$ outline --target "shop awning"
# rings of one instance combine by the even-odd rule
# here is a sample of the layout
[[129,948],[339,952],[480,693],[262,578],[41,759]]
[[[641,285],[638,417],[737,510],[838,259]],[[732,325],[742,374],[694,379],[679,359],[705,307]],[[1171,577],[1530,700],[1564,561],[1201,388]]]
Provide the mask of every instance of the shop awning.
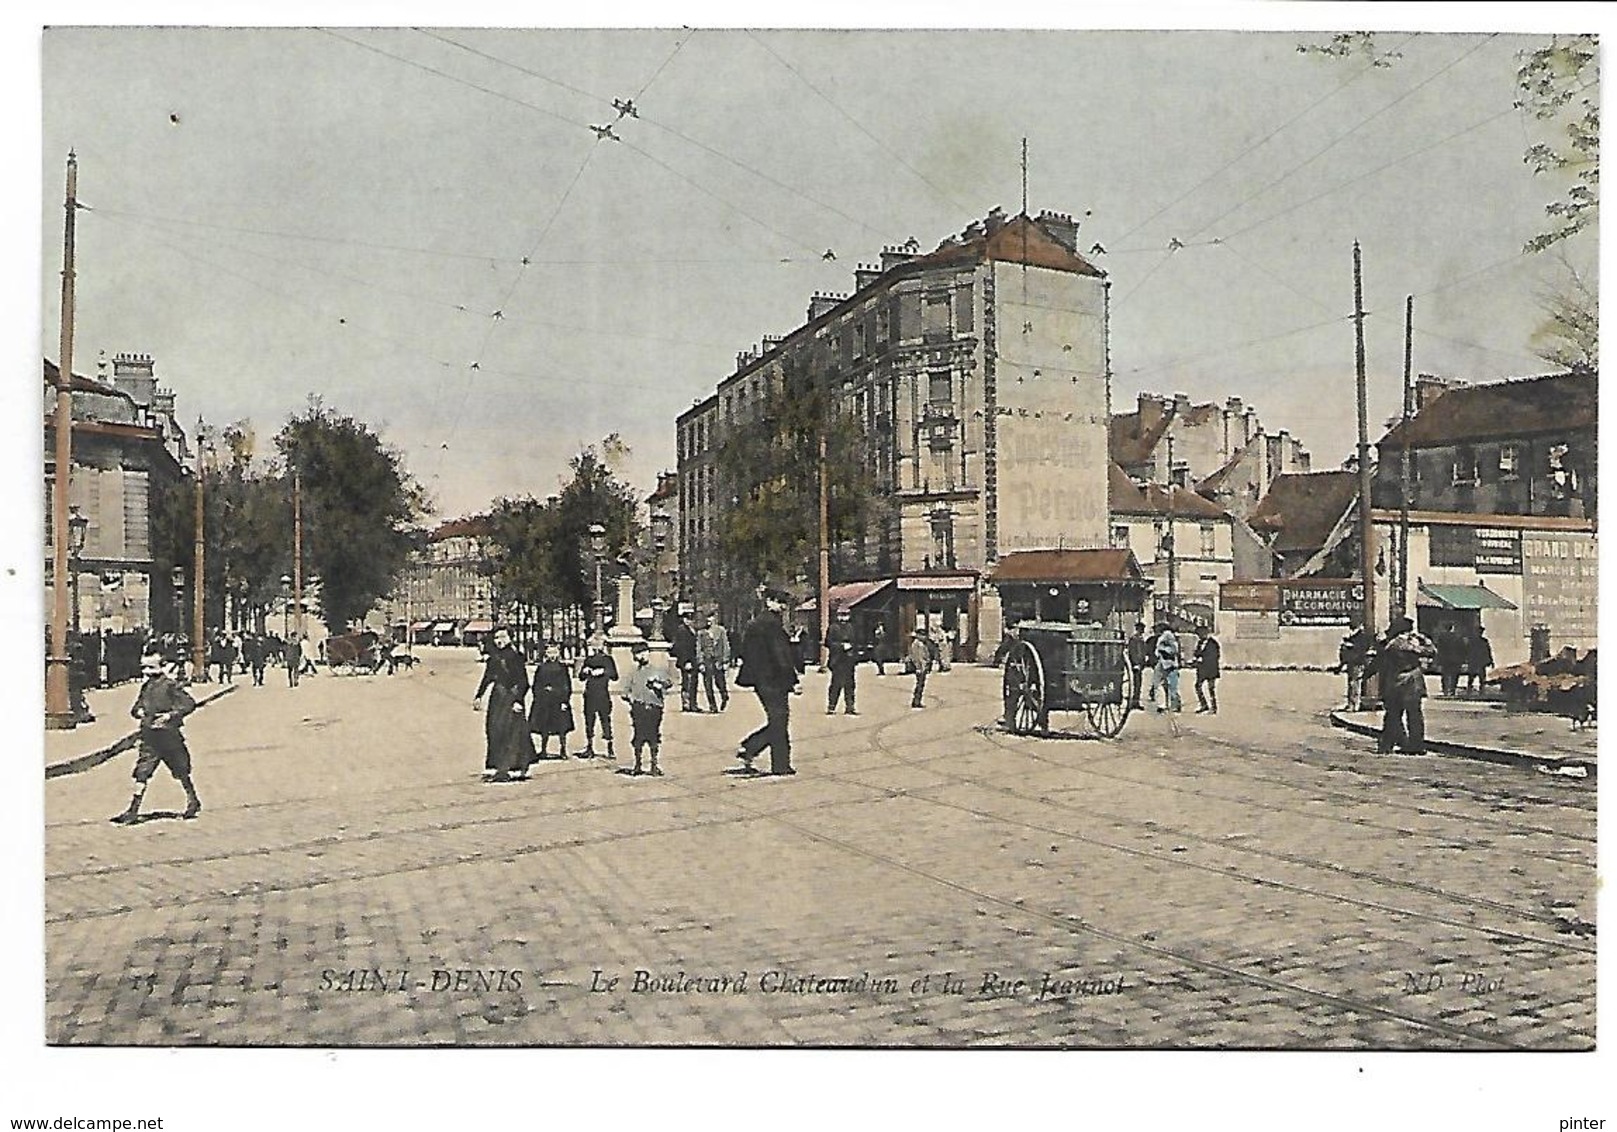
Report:
[[1517,609],[1516,605],[1481,584],[1428,584],[1423,582],[1418,585],[1417,605],[1450,610]]
[[[868,599],[875,596],[892,583],[892,579],[877,580],[843,583],[831,586],[828,591],[829,605],[834,608],[852,609]],[[797,608],[800,612],[817,609],[817,595],[803,602]]]
[[467,623],[463,628],[463,632],[470,633],[483,633],[492,631],[493,627],[492,621],[488,620],[474,620]]
[[429,630],[433,623],[429,621],[418,621],[411,624],[410,628],[412,632],[419,632]]
[[1144,584],[1142,572],[1131,551],[1125,548],[1093,548],[1089,549],[1058,549],[1015,551],[1004,554],[998,561],[991,578],[994,583],[1080,584],[1093,582]]
[[455,623],[451,621],[441,621],[434,624],[432,628],[434,632],[452,632],[455,628]]

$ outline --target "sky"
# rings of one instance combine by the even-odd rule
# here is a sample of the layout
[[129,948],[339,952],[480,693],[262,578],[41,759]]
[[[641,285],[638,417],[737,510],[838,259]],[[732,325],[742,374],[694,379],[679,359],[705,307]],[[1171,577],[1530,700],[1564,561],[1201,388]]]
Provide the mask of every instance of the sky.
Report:
[[[63,176],[70,148],[79,166],[75,369],[91,374],[98,354],[150,353],[187,422],[252,420],[266,450],[270,435],[313,394],[378,429],[447,516],[477,511],[497,496],[552,493],[578,449],[617,432],[632,452],[623,472],[646,491],[674,460],[674,418],[733,371],[737,352],[800,325],[813,291],[851,291],[853,268],[912,236],[927,250],[995,207],[1021,210],[1023,138],[1027,140],[1027,205],[1081,216],[1080,245],[1112,279],[1113,407],[1127,409],[1141,390],[1255,404],[1269,430],[1289,429],[1323,466],[1337,466],[1355,444],[1352,243],[1362,245],[1373,434],[1400,403],[1404,296],[1415,294],[1415,369],[1476,381],[1547,372],[1530,345],[1544,290],[1564,268],[1556,256],[1521,253],[1561,187],[1531,173],[1521,155],[1539,127],[1513,105],[1518,54],[1546,38],[1530,34],[1384,31],[1374,40],[1387,65],[1299,52],[1326,31],[527,29],[458,28],[447,18],[409,28],[56,28],[43,35],[42,351],[57,356]],[[1567,250],[1575,263],[1593,262],[1592,236]]]

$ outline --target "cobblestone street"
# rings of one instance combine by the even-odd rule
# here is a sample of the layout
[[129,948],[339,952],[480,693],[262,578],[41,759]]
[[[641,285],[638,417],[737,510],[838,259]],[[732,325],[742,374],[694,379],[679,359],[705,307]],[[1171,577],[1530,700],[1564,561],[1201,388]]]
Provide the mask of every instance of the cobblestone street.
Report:
[[1372,1049],[1592,1049],[1595,1036],[1595,785],[1455,759],[1375,756],[1372,744],[1326,726],[1337,680],[1322,675],[1231,673],[1219,716],[1136,714],[1116,742],[1020,738],[996,731],[998,672],[960,666],[929,681],[927,709],[909,709],[909,679],[860,669],[859,717],[823,714],[825,677],[811,672],[793,707],[795,779],[730,777],[735,742],[762,718],[747,692],[722,715],[667,713],[663,779],[621,777],[604,760],[539,762],[529,783],[482,785],[482,717],[469,707],[477,673],[470,653],[438,652],[413,672],[390,678],[331,676],[240,689],[196,713],[188,728],[205,812],[180,822],[180,789],[160,771],[146,802],[151,818],[127,829],[106,822],[127,800],[131,754],[46,783],[47,1040],[57,1044],[744,1044]]

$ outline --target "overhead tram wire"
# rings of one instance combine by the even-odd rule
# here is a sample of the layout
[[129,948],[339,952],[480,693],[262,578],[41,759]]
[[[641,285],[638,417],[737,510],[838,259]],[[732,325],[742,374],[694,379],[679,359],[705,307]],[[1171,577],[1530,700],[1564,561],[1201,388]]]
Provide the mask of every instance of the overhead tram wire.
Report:
[[[662,131],[676,138],[835,215],[879,237],[886,235],[867,221],[846,211],[764,171],[739,160],[640,111],[635,117],[638,122]],[[421,33],[441,42],[455,46],[487,60],[509,67],[523,74],[605,103],[612,101],[551,78],[530,68],[480,50],[448,37],[420,28],[415,28]],[[642,88],[634,97],[641,98],[646,88]]]
[[885,143],[810,81],[801,72],[754,33],[751,29],[743,28],[744,33],[817,96],[845,119],[881,150],[929,187],[952,210],[970,216],[975,210],[957,200]]
[[[476,360],[468,370],[468,378],[449,428],[439,448],[439,453],[448,452],[449,442],[455,435],[471,391],[470,372],[477,368],[485,357],[501,312],[508,303],[525,276],[528,266],[544,242],[600,146],[604,136],[597,133],[594,142],[586,153],[583,161],[536,238],[528,254],[523,257],[521,265],[490,321]],[[674,48],[640,90],[641,95],[663,71],[683,46],[683,40],[676,43]],[[438,461],[441,468],[442,455]]]
[[[1128,239],[1172,208],[1189,198],[1213,180],[1350,85],[1376,69],[1374,59],[1363,68],[1263,136],[1146,218],[1133,226],[1116,239],[1121,242]],[[1414,40],[1421,33],[1412,33],[1391,50],[1396,51]]]
[[[211,247],[294,268],[342,282],[348,282],[369,290],[451,310],[467,317],[481,320],[487,317],[486,313],[466,303],[424,293],[387,286],[367,278],[331,269],[324,266],[274,255],[261,250],[220,241],[211,241]],[[703,349],[726,349],[734,344],[729,341],[690,339],[667,335],[648,335],[629,329],[612,328],[613,336],[669,343]],[[505,314],[503,320],[523,325],[533,325],[580,335],[600,335],[601,327]],[[114,215],[129,223],[164,231],[127,213],[110,213],[98,209],[102,216]],[[537,265],[553,264],[558,261],[534,260]],[[518,260],[497,260],[515,265]]]
[[1351,321],[1354,316],[1350,314],[1337,318],[1330,319],[1270,335],[1244,341],[1190,355],[1181,356],[1164,363],[1147,367],[1137,367],[1121,371],[1121,373],[1136,376],[1162,372],[1185,364],[1244,350],[1251,347],[1261,345]]
[[[1292,166],[1275,179],[1255,190],[1192,232],[1192,238],[1212,228],[1224,219],[1279,185],[1352,136],[1365,126],[1418,92],[1487,45],[1496,37],[1497,33],[1492,33],[1451,61],[1405,92],[1379,108],[1300,162]],[[1226,235],[1226,239],[1233,238],[1238,232]]]
[[[589,123],[575,121],[548,109],[386,50],[332,32],[328,29],[317,29],[345,42],[411,67],[534,111],[585,131],[594,129]],[[804,251],[810,250],[814,245],[782,230],[755,215],[742,206],[697,182],[635,144],[619,138],[614,140],[623,148],[657,165],[699,191],[709,196],[768,231]]]

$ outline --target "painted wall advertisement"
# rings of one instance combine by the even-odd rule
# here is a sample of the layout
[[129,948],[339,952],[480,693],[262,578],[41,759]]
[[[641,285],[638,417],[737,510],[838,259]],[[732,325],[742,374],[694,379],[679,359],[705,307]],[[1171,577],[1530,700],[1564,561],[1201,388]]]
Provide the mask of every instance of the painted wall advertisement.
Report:
[[1364,598],[1363,587],[1357,583],[1344,584],[1340,582],[1311,584],[1300,582],[1292,582],[1280,587],[1280,623],[1287,626],[1350,625],[1361,608]]
[[1550,628],[1552,649],[1575,643],[1591,646],[1597,638],[1598,547],[1594,536],[1583,533],[1534,533],[1522,534],[1523,615],[1526,627],[1544,625]]

